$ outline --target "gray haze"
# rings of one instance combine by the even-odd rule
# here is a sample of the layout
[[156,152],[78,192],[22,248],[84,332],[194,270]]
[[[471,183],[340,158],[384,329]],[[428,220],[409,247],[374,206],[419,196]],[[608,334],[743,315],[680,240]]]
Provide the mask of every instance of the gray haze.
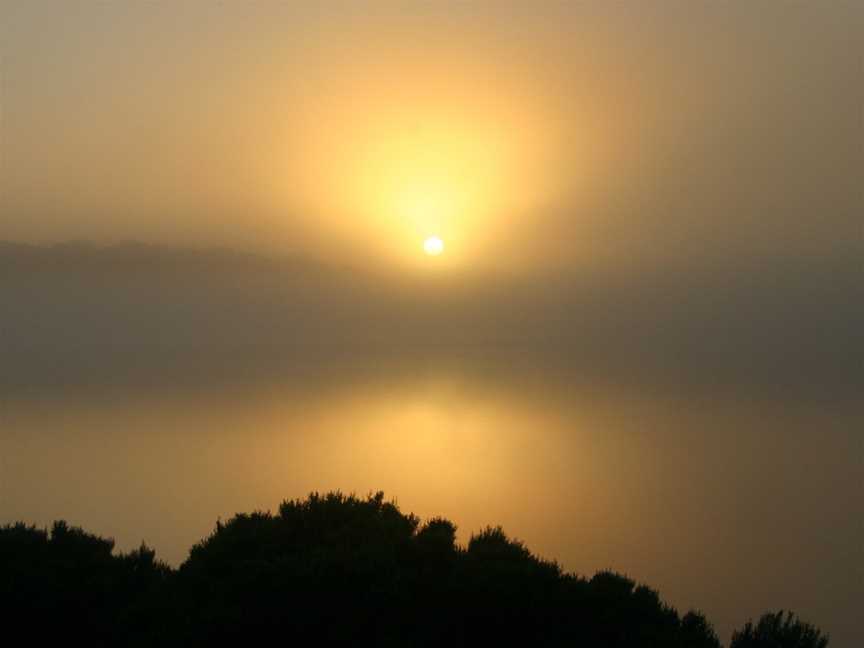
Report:
[[795,259],[740,256],[733,267],[696,263],[637,276],[606,278],[487,278],[476,283],[439,279],[403,283],[299,258],[276,258],[219,250],[195,250],[127,244],[107,248],[78,244],[42,247],[0,243],[0,286],[4,294],[2,347],[8,359],[1,383],[9,389],[76,388],[91,382],[145,379],[147,371],[167,371],[179,380],[211,363],[234,363],[257,372],[348,357],[400,356],[404,359],[471,356],[505,358],[512,354],[526,363],[567,370],[597,381],[633,382],[634,386],[709,390],[833,401],[856,401],[860,394],[864,356],[864,275],[859,256],[839,249],[833,256],[813,257],[805,270]]

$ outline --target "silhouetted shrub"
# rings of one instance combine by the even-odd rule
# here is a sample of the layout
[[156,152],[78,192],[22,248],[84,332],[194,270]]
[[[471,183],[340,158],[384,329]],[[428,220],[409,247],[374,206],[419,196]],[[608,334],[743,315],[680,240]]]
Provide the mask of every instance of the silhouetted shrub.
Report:
[[825,648],[828,644],[829,638],[813,625],[801,621],[790,611],[784,616],[784,610],[773,613],[766,613],[759,620],[758,624],[754,627],[752,622],[748,622],[742,630],[733,633],[730,648]]

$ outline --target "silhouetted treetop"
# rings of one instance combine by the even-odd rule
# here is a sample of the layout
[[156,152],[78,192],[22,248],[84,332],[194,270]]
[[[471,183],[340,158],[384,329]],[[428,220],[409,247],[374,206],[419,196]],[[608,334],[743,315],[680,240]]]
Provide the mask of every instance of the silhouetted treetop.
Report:
[[[176,571],[159,562],[146,544],[129,553],[113,553],[115,543],[59,521],[48,531],[19,523],[0,527],[0,619],[9,633],[39,629],[45,642],[82,641],[91,646],[215,646],[269,644],[289,645],[452,646],[502,645],[573,646],[588,648],[720,648],[714,628],[701,613],[690,611],[682,617],[652,589],[611,571],[602,571],[587,579],[563,571],[557,563],[541,559],[498,527],[488,527],[471,536],[464,548],[456,543],[456,525],[438,516],[421,525],[416,515],[403,513],[380,492],[363,498],[336,492],[283,502],[277,512],[239,513],[226,522],[218,521],[212,533],[190,549],[189,557]],[[813,627],[780,613],[763,617],[755,628],[750,623],[733,637],[732,648],[824,648],[828,641]]]
[[790,611],[784,616],[784,610],[773,613],[767,613],[763,615],[755,626],[749,620],[742,630],[733,633],[730,648],[826,648],[829,642],[829,637],[825,635],[816,627],[800,620]]

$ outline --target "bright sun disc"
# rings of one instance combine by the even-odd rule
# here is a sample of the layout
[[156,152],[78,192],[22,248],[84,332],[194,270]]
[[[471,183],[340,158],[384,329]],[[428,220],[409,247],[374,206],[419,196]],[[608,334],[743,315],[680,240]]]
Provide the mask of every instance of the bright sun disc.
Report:
[[436,256],[442,253],[444,248],[444,242],[437,236],[428,237],[424,242],[423,247],[427,255]]

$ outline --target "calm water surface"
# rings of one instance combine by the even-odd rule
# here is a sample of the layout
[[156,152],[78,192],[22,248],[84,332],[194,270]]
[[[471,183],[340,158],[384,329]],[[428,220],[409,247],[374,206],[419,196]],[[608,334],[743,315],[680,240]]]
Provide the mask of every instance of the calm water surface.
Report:
[[608,566],[655,587],[677,607],[704,609],[726,641],[732,628],[770,608],[789,607],[831,631],[839,647],[856,642],[855,611],[864,598],[861,409],[803,403],[795,410],[766,399],[711,398],[674,392],[648,394],[613,386],[587,384],[570,374],[496,367],[478,371],[428,364],[418,368],[372,367],[295,372],[279,378],[183,390],[154,388],[81,391],[78,395],[14,394],[2,398],[0,522],[21,519],[45,526],[58,517],[115,539],[124,550],[145,541],[175,566],[185,558],[190,545],[211,531],[217,518],[255,509],[274,510],[283,499],[334,489],[362,494],[380,490],[423,518],[441,514],[458,524],[461,542],[487,524],[500,524],[536,552],[584,575]]

